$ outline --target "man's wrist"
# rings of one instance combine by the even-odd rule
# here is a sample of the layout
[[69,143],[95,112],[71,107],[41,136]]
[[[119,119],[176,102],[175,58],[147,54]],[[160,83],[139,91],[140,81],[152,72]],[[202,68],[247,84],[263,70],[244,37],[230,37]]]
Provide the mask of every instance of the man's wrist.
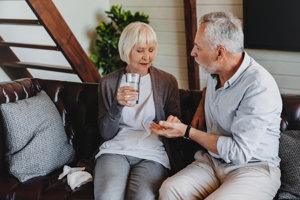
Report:
[[185,139],[189,139],[190,129],[193,127],[191,125],[187,125],[187,126],[184,136]]

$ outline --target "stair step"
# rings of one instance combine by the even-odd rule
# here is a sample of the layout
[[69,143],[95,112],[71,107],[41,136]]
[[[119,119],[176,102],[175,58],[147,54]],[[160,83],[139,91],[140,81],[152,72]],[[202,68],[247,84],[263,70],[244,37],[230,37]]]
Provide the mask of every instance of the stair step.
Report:
[[4,24],[19,25],[41,25],[39,21],[39,20],[22,19],[0,19],[0,24]]
[[70,67],[54,65],[43,64],[27,62],[0,62],[0,66],[10,67],[23,68],[30,68],[34,69],[45,70],[59,72],[70,73],[75,74],[74,70]]
[[58,47],[56,46],[48,45],[44,45],[32,44],[20,43],[6,42],[0,41],[0,46],[10,47],[14,47],[29,48],[38,49],[49,50],[60,51]]

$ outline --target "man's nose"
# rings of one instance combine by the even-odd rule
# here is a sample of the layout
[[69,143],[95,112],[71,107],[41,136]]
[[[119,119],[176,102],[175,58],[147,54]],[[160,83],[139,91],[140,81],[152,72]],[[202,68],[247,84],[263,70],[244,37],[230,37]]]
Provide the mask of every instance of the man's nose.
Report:
[[191,56],[196,57],[195,47],[194,46],[191,52]]

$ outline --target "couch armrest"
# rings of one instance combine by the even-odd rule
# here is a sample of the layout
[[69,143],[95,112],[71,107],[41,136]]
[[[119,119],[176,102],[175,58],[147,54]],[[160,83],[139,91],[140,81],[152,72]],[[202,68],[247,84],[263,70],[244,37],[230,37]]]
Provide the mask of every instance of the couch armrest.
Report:
[[[98,114],[98,99],[97,90],[98,84],[92,83],[81,83],[62,81],[38,79],[35,78],[31,79],[22,79],[14,81],[0,83],[0,104],[5,103],[12,102],[30,97],[36,95],[37,92],[44,90],[50,97],[55,104],[62,118],[66,133],[70,142],[73,146],[76,152],[76,160],[87,159],[93,158],[94,153],[98,148],[101,141],[100,134],[98,134],[98,126],[97,122]],[[4,154],[5,152],[4,135],[1,135],[0,140],[0,173],[4,173]]]
[[281,127],[281,131],[288,130],[299,130],[300,128],[300,96],[296,95],[282,95],[283,104],[283,108],[281,118],[282,116]]

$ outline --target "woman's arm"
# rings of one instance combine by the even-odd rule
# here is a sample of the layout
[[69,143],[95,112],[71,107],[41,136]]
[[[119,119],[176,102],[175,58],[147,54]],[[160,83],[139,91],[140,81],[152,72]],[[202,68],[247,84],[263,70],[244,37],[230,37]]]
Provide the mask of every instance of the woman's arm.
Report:
[[103,78],[100,83],[98,89],[98,111],[99,109],[98,118],[99,132],[101,136],[104,141],[109,140],[114,137],[117,133],[119,129],[119,123],[121,116],[121,112],[123,108],[123,106],[118,103],[115,93],[115,90],[112,85],[107,82],[110,82],[106,80],[102,80],[105,78]]

